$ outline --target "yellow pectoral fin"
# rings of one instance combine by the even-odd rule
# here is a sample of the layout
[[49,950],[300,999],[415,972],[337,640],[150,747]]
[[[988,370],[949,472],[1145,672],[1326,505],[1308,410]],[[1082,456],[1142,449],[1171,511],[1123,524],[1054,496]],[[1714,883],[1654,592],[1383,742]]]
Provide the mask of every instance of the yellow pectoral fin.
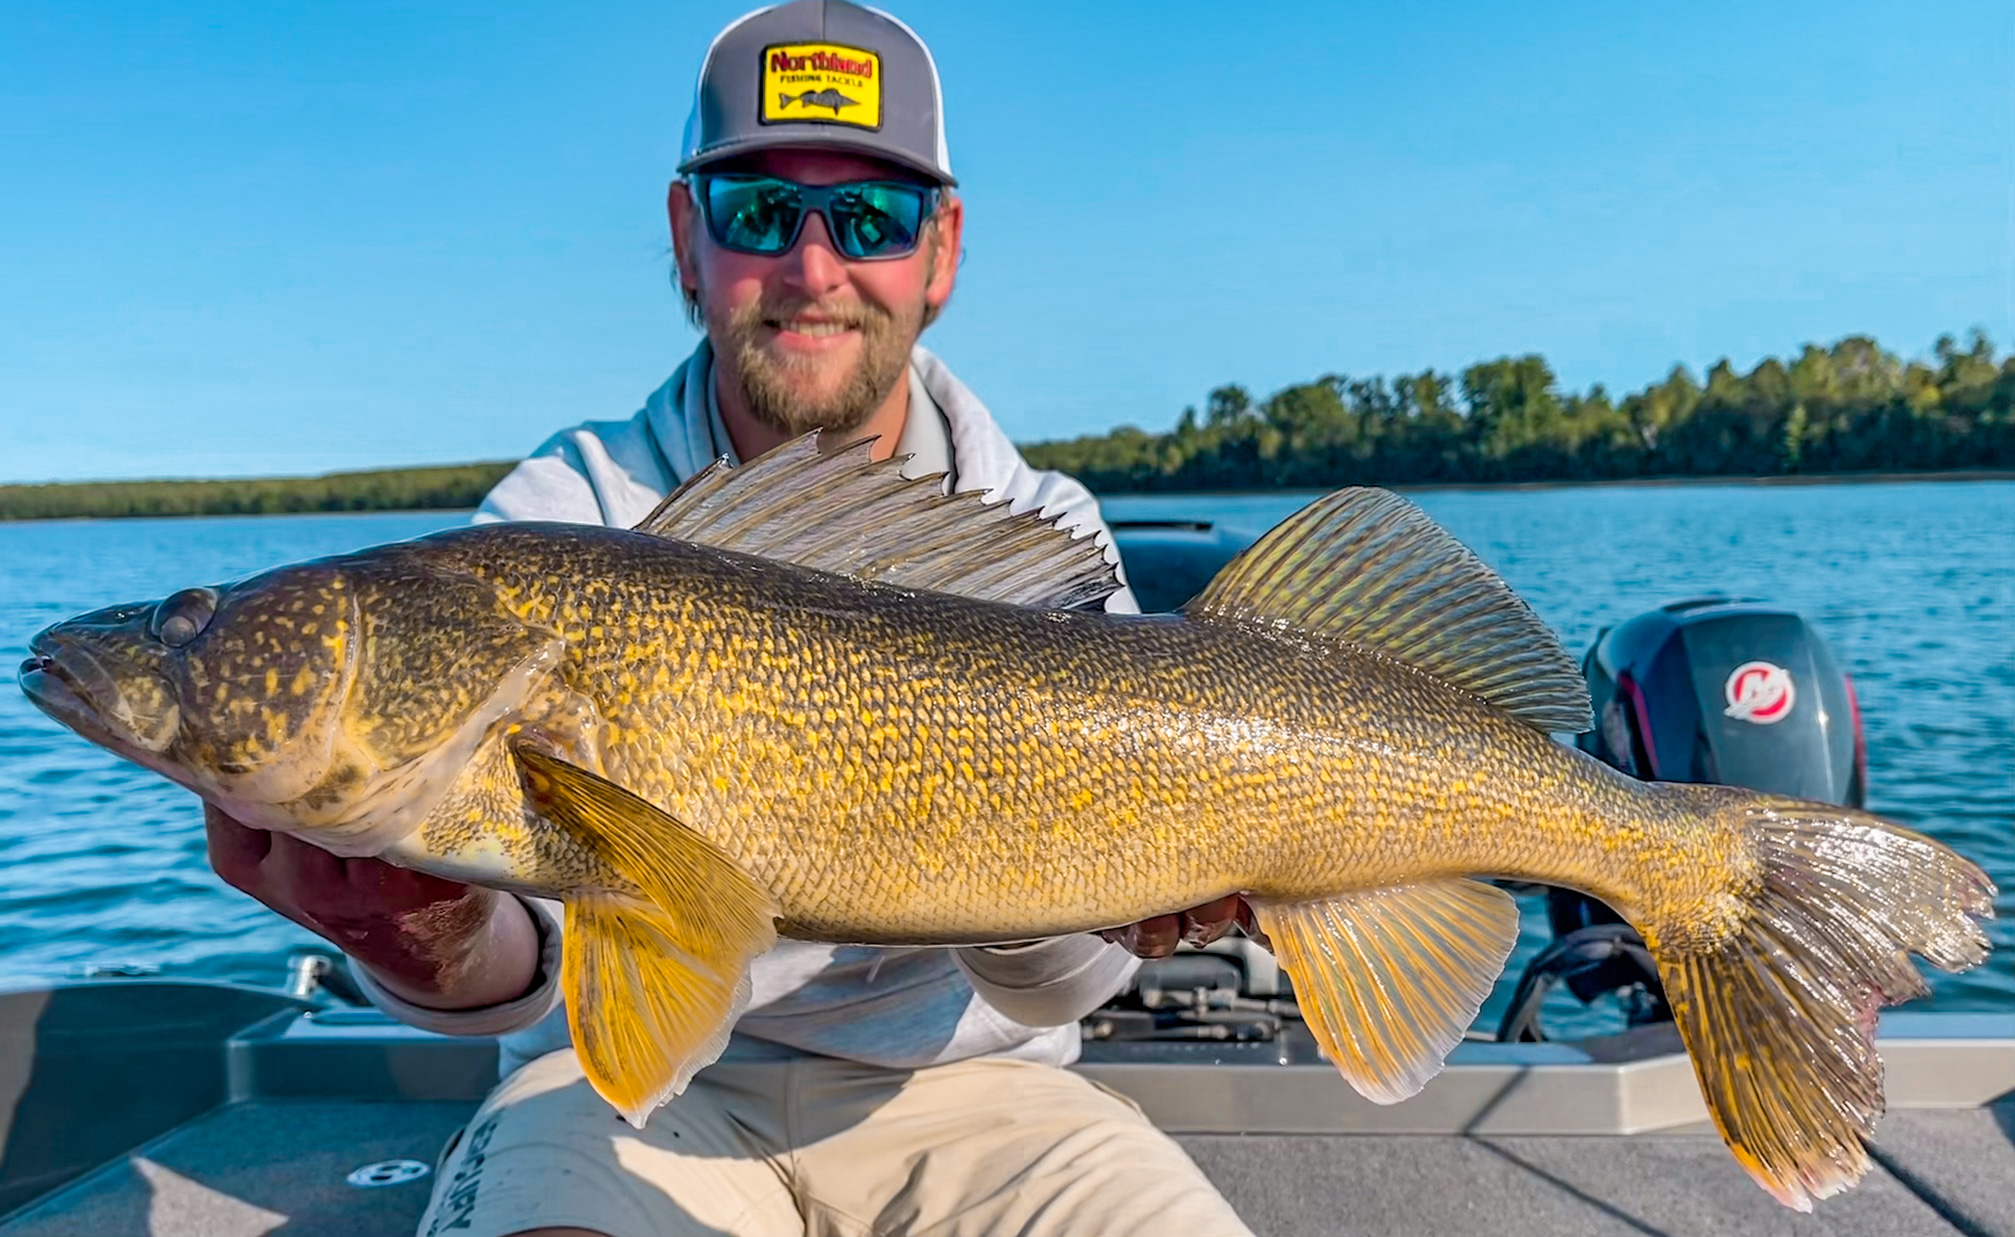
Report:
[[1251,900],[1259,923],[1293,982],[1298,1006],[1321,1047],[1357,1092],[1378,1103],[1394,1103],[1414,1095],[1432,1078],[1475,1017],[1516,943],[1519,911],[1511,897],[1496,887],[1460,878],[1410,886],[1364,890],[1320,900],[1286,903]]
[[747,965],[776,942],[776,900],[723,850],[661,810],[593,773],[531,748],[514,748],[527,797],[534,809],[577,840],[641,892],[592,888],[568,892],[563,981],[574,1039],[588,1080],[633,1124],[641,1128],[652,1109],[679,1093],[696,1071],[717,1058],[748,992]]

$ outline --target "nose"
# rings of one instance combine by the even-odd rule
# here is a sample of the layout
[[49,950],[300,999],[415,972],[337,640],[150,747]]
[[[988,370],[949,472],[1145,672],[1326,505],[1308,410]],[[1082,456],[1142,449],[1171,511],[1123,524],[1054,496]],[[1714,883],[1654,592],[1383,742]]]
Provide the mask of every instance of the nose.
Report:
[[786,285],[810,299],[816,300],[842,287],[847,279],[845,263],[835,250],[823,213],[813,212],[805,218],[797,241],[792,250],[780,257]]

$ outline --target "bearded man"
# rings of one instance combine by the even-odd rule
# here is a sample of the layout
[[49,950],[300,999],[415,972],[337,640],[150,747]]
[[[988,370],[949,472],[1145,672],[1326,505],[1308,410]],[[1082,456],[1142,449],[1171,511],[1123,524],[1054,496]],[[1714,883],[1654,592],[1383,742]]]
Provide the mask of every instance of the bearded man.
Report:
[[[360,859],[342,860],[282,834],[246,829],[211,810],[212,860],[225,879],[344,948],[375,1003],[406,1023],[450,1034],[501,1035],[503,1078],[444,1160],[421,1232],[433,1237],[689,1234],[1243,1234],[1248,1232],[1181,1150],[1126,1101],[1061,1068],[1078,1054],[1078,1020],[1122,989],[1141,956],[1222,934],[1242,909],[1235,898],[1110,934],[961,949],[840,947],[787,940],[752,965],[753,994],[724,1055],[639,1131],[631,1129],[585,1082],[560,1005],[558,908]],[[1118,562],[1092,495],[1067,476],[1030,469],[978,399],[916,340],[953,295],[964,215],[949,165],[935,68],[922,41],[894,18],[835,0],[809,0],[744,16],[708,49],[668,209],[679,282],[703,342],[633,418],[581,425],[554,436],[493,489],[476,518],[635,525],[678,483],[719,457],[744,461],[815,428],[836,444],[873,436],[876,456],[909,455],[908,474],[946,473],[952,486],[1060,516],[1065,527],[1094,531]],[[1106,608],[1136,609],[1123,588]]]

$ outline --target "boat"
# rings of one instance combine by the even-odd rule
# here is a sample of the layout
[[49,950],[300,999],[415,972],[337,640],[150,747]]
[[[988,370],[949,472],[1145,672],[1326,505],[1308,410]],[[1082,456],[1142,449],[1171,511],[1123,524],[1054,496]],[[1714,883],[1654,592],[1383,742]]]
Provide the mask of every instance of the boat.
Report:
[[[1081,1073],[1129,1097],[1184,1146],[1261,1237],[1351,1233],[1460,1235],[1841,1233],[2015,1235],[2015,1013],[1887,1012],[1879,1028],[1890,1102],[1867,1179],[1807,1220],[1794,1218],[1743,1174],[1709,1123],[1691,1067],[1612,916],[1569,899],[1548,915],[1560,937],[1529,969],[1497,1029],[1476,1029],[1419,1097],[1387,1108],[1360,1098],[1321,1057],[1270,954],[1238,937],[1144,965],[1132,990],[1086,1020]],[[409,1237],[427,1201],[440,1152],[496,1081],[497,1043],[420,1033],[363,1004],[338,955],[304,950],[269,987],[114,972],[0,994],[0,1237],[264,1237]],[[1606,759],[1658,760],[1666,733],[1707,716],[1644,698],[1676,633],[1716,618],[1781,615],[1758,603],[1715,599],[1688,600],[1604,634],[1585,666],[1597,693],[1598,730],[1580,741]],[[1126,563],[1146,609],[1174,609],[1246,543],[1244,536],[1204,520],[1116,525]],[[1588,1000],[1623,1000],[1622,1029],[1570,1040],[1548,1039],[1535,1011],[1553,982]],[[1718,671],[1690,678],[1728,696],[1729,710],[1773,708],[1779,684],[1763,671],[1721,682]],[[1828,692],[1802,631],[1776,624],[1787,645],[1752,658]],[[1859,746],[1822,733],[1824,760],[1853,751],[1854,777],[1823,798],[1860,793]]]

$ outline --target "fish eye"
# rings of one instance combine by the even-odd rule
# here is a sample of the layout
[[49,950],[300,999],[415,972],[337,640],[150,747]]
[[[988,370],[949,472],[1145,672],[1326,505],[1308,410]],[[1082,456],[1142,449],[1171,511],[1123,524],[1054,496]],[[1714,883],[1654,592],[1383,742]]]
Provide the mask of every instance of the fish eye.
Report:
[[187,589],[172,595],[158,604],[149,625],[150,633],[171,648],[180,648],[190,643],[202,632],[215,612],[218,596],[214,589],[200,587]]

